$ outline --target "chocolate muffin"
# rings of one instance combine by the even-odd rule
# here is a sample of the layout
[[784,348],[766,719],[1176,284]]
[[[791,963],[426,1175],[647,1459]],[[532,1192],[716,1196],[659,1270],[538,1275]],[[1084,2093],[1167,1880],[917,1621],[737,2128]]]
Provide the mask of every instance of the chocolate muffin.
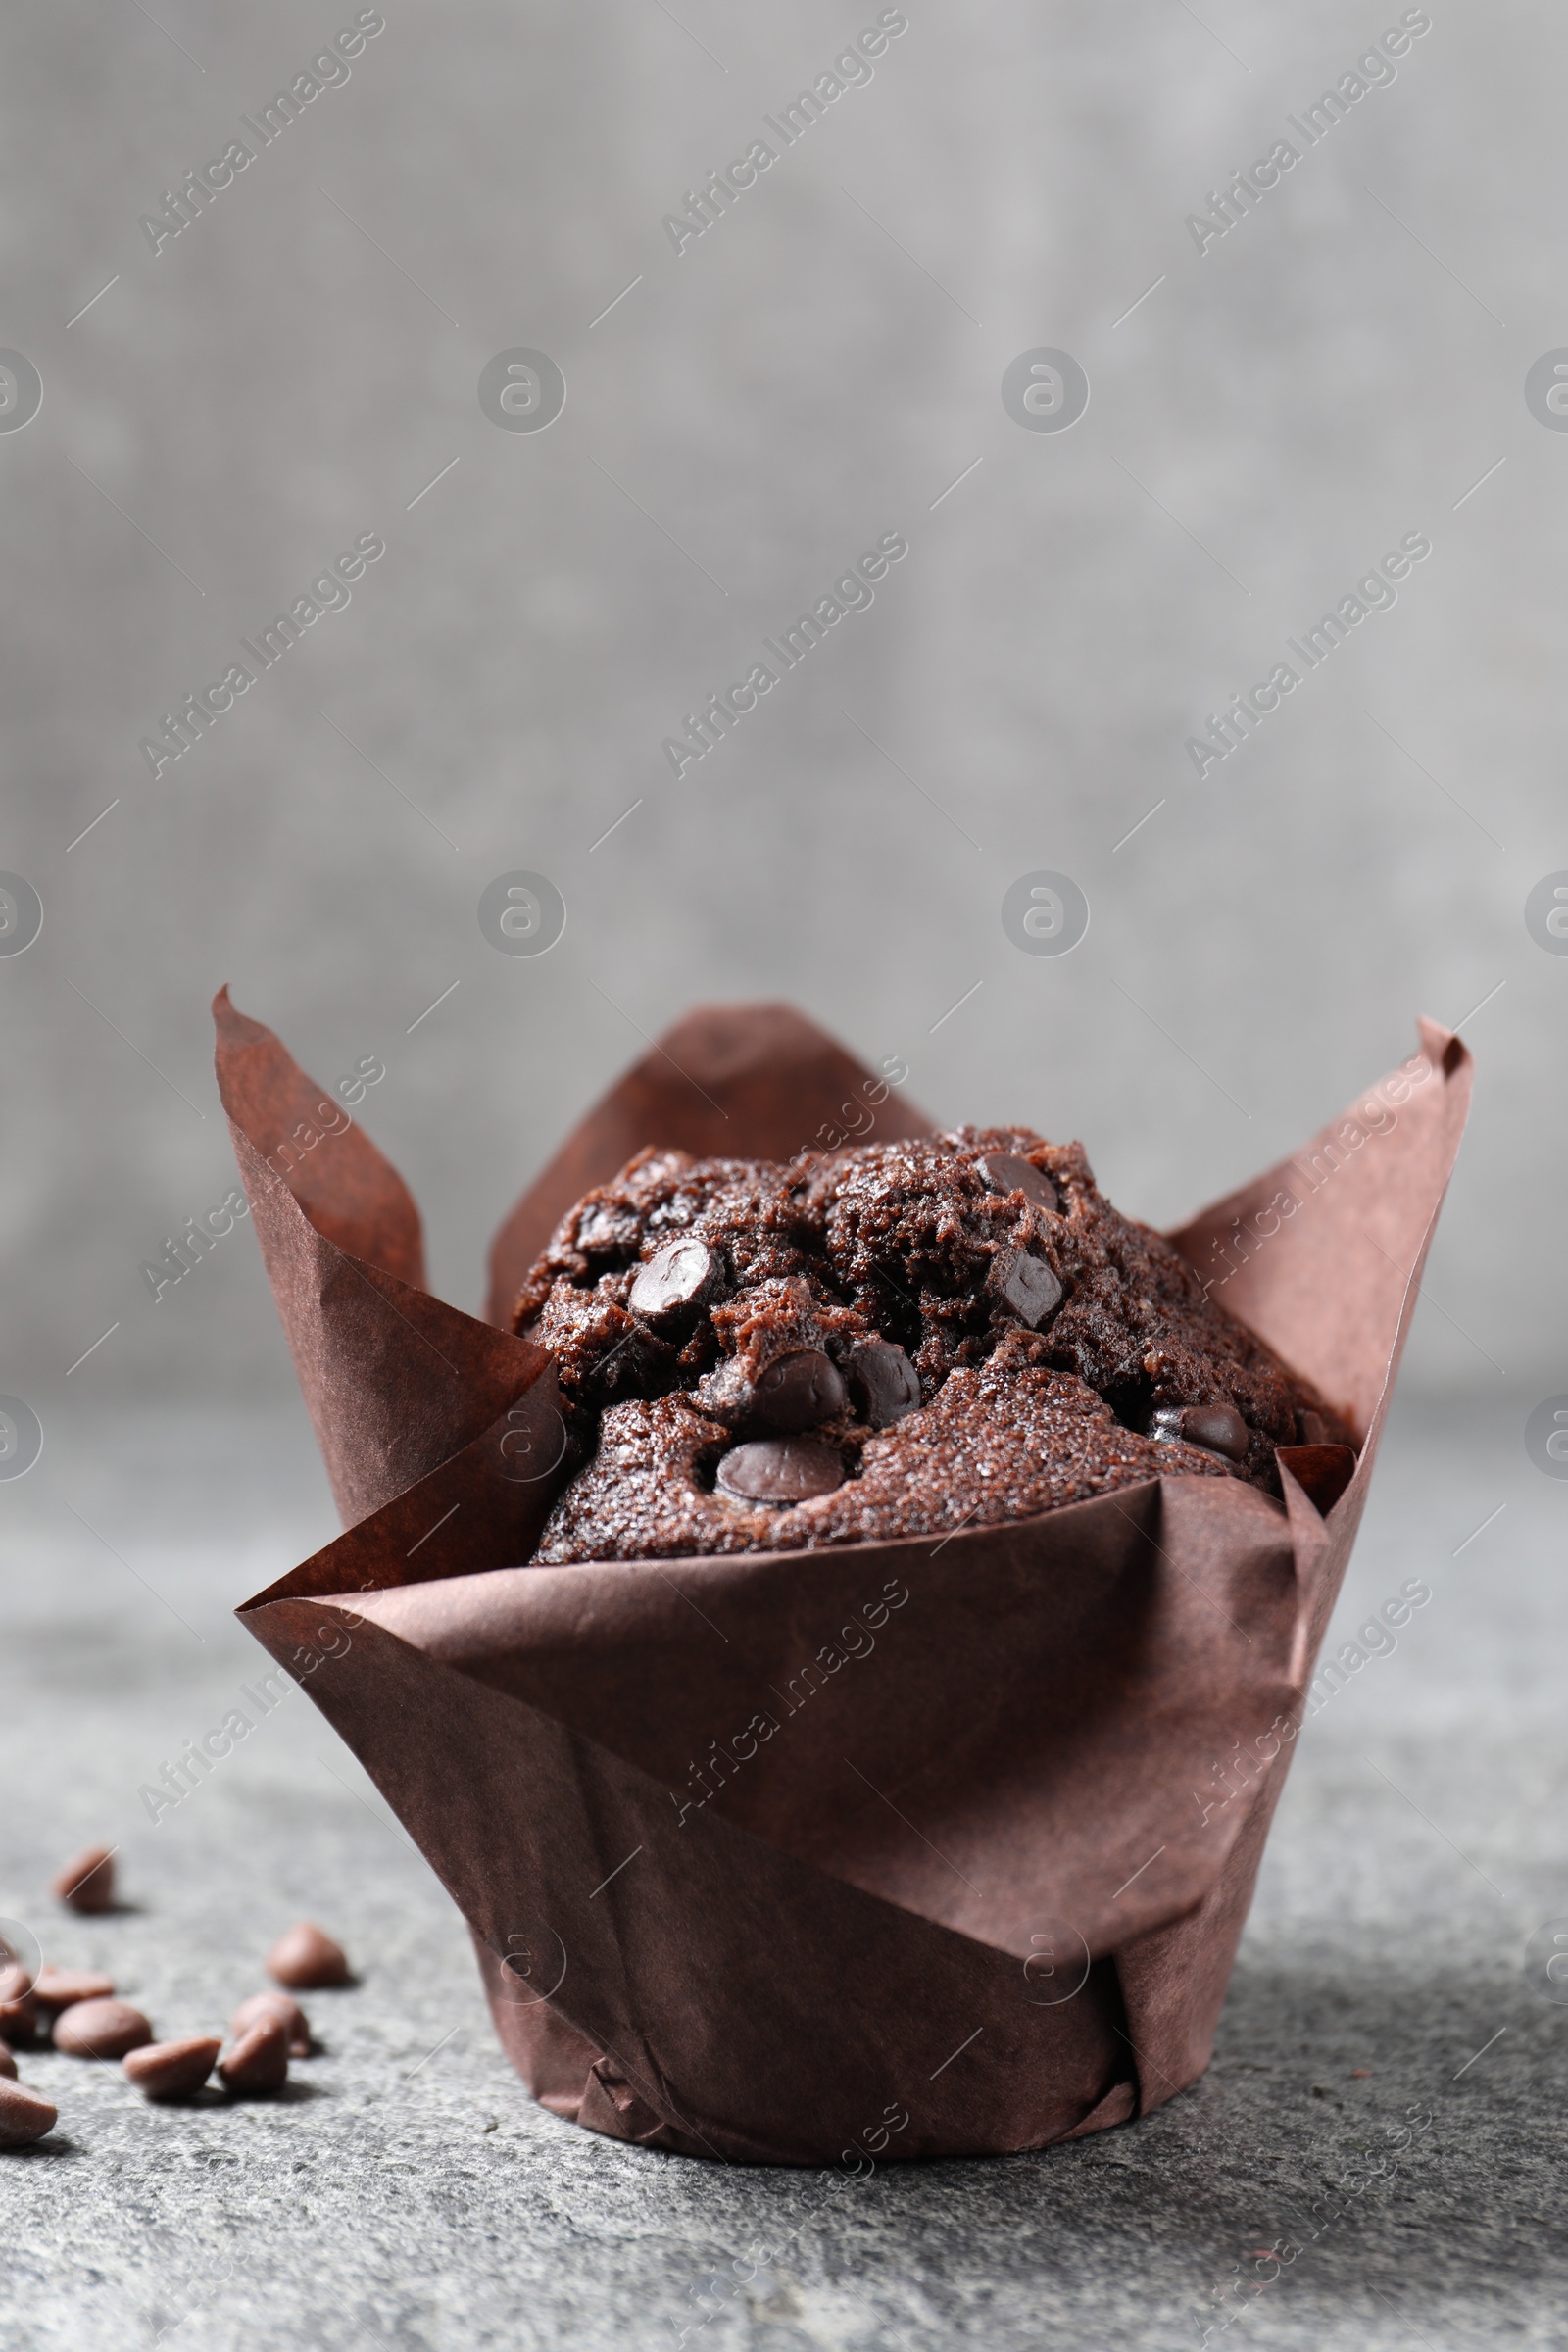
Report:
[[1081,1145],[1050,1145],[1026,1129],[957,1130],[773,1163],[700,1158],[649,1149],[566,1214],[522,1289],[513,1326],[555,1353],[573,1470],[533,1555],[541,1564],[778,1549],[932,1534],[1024,1517],[1164,1474],[1242,1479],[1278,1494],[1277,1446],[1353,1442],[1346,1422],[1311,1387],[1208,1296],[1200,1278],[1160,1235],[1123,1216],[1101,1196]]

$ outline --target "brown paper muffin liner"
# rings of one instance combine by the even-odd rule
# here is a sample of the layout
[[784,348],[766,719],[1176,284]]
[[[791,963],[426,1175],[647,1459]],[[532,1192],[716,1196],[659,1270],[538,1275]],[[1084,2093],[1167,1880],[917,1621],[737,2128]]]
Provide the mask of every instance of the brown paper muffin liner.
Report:
[[468,1920],[500,2040],[536,2099],[610,2136],[713,2158],[801,2164],[1024,2150],[1133,2119],[1202,2074],[1319,1644],[1348,1558],[1420,1274],[1469,1104],[1471,1059],[1457,1037],[1422,1022],[1420,1051],[1285,1161],[1170,1237],[1225,1302],[1348,1415],[1364,1445],[1282,1451],[1283,1503],[1239,1481],[1168,1477],[1007,1526],[800,1552],[523,1568],[564,1473],[552,1358],[498,1325],[556,1218],[646,1143],[740,1157],[789,1158],[855,1110],[861,1140],[927,1131],[925,1116],[788,1007],[711,1007],[691,1013],[592,1110],[505,1222],[492,1252],[491,1323],[476,1322],[424,1292],[418,1211],[390,1163],[225,992],[217,1001],[219,1082],[272,1289],[348,1532],[239,1611],[362,1760]]

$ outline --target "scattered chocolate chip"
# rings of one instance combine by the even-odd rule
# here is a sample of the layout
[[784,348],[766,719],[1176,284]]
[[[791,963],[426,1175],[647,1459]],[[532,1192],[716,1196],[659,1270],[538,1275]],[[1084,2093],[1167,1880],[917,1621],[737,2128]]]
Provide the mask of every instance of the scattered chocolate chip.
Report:
[[1330,1442],[1327,1423],[1322,1415],[1313,1410],[1301,1408],[1296,1411],[1297,1442],[1301,1445],[1319,1446]]
[[848,1402],[844,1380],[830,1358],[818,1349],[803,1349],[776,1358],[762,1371],[755,1385],[753,1403],[754,1416],[766,1427],[782,1432],[798,1432],[812,1428],[842,1412]]
[[793,1436],[755,1441],[736,1447],[722,1457],[715,1477],[719,1491],[750,1503],[792,1505],[833,1492],[843,1481],[846,1472],[840,1454],[831,1446],[810,1437]]
[[262,1991],[248,1998],[239,2005],[230,2022],[230,2034],[237,2038],[261,2018],[270,2016],[277,2019],[284,2027],[290,2057],[303,2057],[310,2054],[312,2047],[311,2030],[304,2009],[289,1994],[279,1991]]
[[1220,1453],[1233,1461],[1242,1462],[1247,1456],[1250,1434],[1243,1416],[1231,1406],[1161,1406],[1153,1412],[1150,1435],[1164,1442],[1178,1441]]
[[[10,2043],[24,2046],[30,2045],[36,2037],[38,2024],[37,2005],[29,1989],[6,1998],[0,1998],[0,2035]],[[26,1980],[16,1971],[14,1981],[24,1984]]]
[[288,2037],[286,2028],[278,2018],[260,2018],[235,2039],[219,2068],[220,2077],[232,2094],[239,2096],[269,2095],[281,2087],[288,2075]]
[[653,1321],[705,1302],[716,1293],[722,1282],[722,1266],[715,1252],[697,1239],[685,1238],[666,1244],[639,1268],[628,1297],[632,1313]]
[[16,2045],[30,2045],[35,2037],[38,2024],[37,2007],[31,1988],[32,1976],[4,1942],[0,1940],[0,1950],[7,1955],[0,1967],[0,2040]]
[[122,2063],[126,2078],[150,2100],[188,2099],[206,2083],[222,2045],[219,2037],[192,2036],[162,2043],[150,2043],[128,2052]]
[[15,2058],[9,2046],[4,2041],[0,2041],[0,2077],[14,2081],[18,2078]]
[[921,1395],[918,1372],[903,1348],[878,1339],[862,1342],[854,1349],[849,1364],[849,1381],[859,1411],[873,1428],[887,1428],[920,1406]]
[[1009,1310],[1031,1329],[1038,1328],[1059,1303],[1063,1295],[1062,1285],[1050,1264],[1030,1251],[1005,1251],[995,1260],[990,1283]]
[[62,1970],[46,1964],[40,1968],[32,1989],[33,1998],[39,2007],[55,2010],[62,2010],[86,2000],[107,2000],[114,1995],[116,1987],[112,1979],[98,1972]]
[[341,1947],[313,1923],[306,1922],[288,1931],[268,1952],[266,1963],[269,1972],[281,1985],[301,1989],[341,1985],[349,1981],[350,1973],[347,1957]]
[[100,1845],[85,1849],[65,1866],[53,1882],[51,1891],[77,1914],[95,1915],[113,1910],[115,1903],[115,1874],[113,1849]]
[[20,2084],[0,2079],[0,2148],[15,2148],[31,2144],[52,2130],[58,2118],[58,2110],[54,2105]]
[[83,2058],[117,2059],[154,2039],[150,2023],[142,2013],[124,2000],[95,1997],[75,2002],[60,2014],[54,2029],[54,2047],[63,2053]]
[[1052,1179],[1026,1159],[1015,1154],[991,1154],[978,1161],[979,1173],[989,1189],[1000,1194],[1021,1191],[1033,1205],[1054,1212],[1059,1212],[1059,1195]]

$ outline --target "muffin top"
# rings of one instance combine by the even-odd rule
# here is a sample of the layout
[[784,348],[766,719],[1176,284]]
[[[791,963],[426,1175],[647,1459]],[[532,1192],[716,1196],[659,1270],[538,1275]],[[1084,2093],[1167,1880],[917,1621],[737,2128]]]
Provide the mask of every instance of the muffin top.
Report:
[[542,1563],[790,1548],[937,1533],[1023,1517],[1163,1474],[1242,1478],[1277,1495],[1276,1446],[1350,1441],[1349,1429],[1313,1388],[1208,1296],[1200,1277],[1160,1235],[1123,1216],[1100,1194],[1081,1145],[1051,1145],[1026,1129],[960,1129],[776,1162],[708,1159],[650,1148],[567,1212],[521,1289],[513,1326],[555,1354],[573,1468],[533,1556]]

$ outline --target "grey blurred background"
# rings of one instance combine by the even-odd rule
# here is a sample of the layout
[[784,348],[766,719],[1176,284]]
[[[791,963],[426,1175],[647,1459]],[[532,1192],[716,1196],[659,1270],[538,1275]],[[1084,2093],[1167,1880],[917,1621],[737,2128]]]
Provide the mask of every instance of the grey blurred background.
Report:
[[[677,255],[661,221],[880,14],[837,5],[404,9],[197,220],[154,254],[139,223],[358,13],[62,0],[8,26],[1,339],[40,370],[43,408],[0,445],[9,693],[0,860],[41,894],[43,934],[0,968],[5,1045],[3,1387],[64,1430],[80,1396],[288,1393],[292,1379],[247,1229],[154,1305],[137,1266],[234,1181],[211,1078],[208,999],[222,980],[327,1084],[368,1054],[388,1068],[361,1113],[422,1202],[435,1288],[473,1308],[489,1233],[576,1113],[695,999],[786,996],[870,1059],[900,1053],[934,1112],[1079,1135],[1122,1206],[1170,1223],[1280,1154],[1410,1048],[1418,1011],[1464,1023],[1480,1067],[1476,1114],[1409,1361],[1414,1382],[1536,1399],[1561,1380],[1568,1268],[1557,1231],[1567,964],[1526,934],[1525,896],[1568,858],[1554,669],[1568,600],[1558,536],[1568,445],[1526,409],[1525,370],[1568,333],[1556,254],[1568,28],[1554,8],[1439,5],[1396,67],[1231,232],[1200,254],[1185,217],[1254,157],[1407,11],[1144,0],[1116,11],[910,4],[907,29],[714,226]],[[660,742],[888,530],[911,552],[708,760],[673,778]],[[1434,552],[1248,745],[1199,781],[1183,743],[1412,530]],[[153,781],[137,744],[365,530],[388,553],[194,748]],[[551,876],[569,907],[564,938],[536,960],[496,954],[475,921],[484,885],[518,867]],[[1093,908],[1088,938],[1061,959],[1019,954],[998,911],[1014,877],[1044,867],[1073,875]],[[484,363],[518,345],[549,353],[569,392],[549,431],[500,431],[475,397]],[[1022,431],[1002,406],[1003,369],[1040,345],[1070,351],[1093,392],[1071,431]]]

